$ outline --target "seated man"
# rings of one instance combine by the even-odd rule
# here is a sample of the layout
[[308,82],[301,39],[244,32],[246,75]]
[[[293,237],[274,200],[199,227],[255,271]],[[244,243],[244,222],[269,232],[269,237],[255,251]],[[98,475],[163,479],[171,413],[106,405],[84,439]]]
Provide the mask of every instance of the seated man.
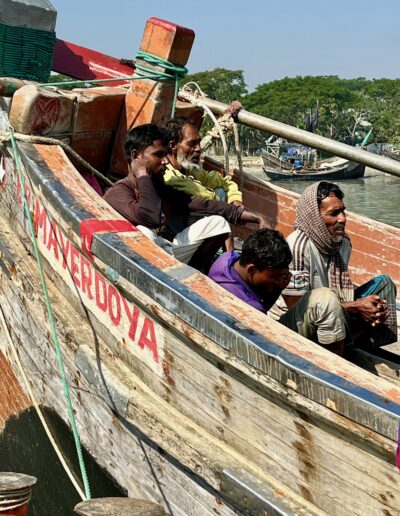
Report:
[[[165,185],[163,178],[167,162],[167,137],[165,131],[153,124],[144,124],[133,129],[127,134],[125,145],[126,156],[129,164],[129,172],[127,177],[119,181],[107,191],[104,197],[118,212],[137,226],[143,232],[159,245],[175,256],[179,260],[207,272],[214,255],[230,232],[229,223],[253,222],[263,225],[263,218],[245,210],[242,206],[230,205],[221,201],[210,201],[187,195]],[[157,233],[168,222],[166,218],[172,212],[183,222],[179,231],[173,231],[170,226],[164,233],[168,238],[163,238]],[[199,213],[204,217],[190,226],[185,227],[189,212]]]
[[[237,185],[229,175],[222,177],[218,171],[205,171],[200,164],[201,151],[199,130],[195,124],[188,119],[180,117],[167,122],[166,128],[169,134],[168,159],[169,163],[164,174],[164,180],[166,184],[190,195],[194,195],[204,199],[221,200],[242,206],[242,194],[239,190]],[[233,249],[233,238],[228,238],[225,243],[227,250]],[[199,216],[192,214],[189,223],[194,221]]]
[[[244,243],[241,255],[233,251],[225,253],[216,260],[210,269],[209,276],[227,290],[260,311],[267,313],[290,280],[289,266],[292,256],[289,247],[282,234],[277,231],[269,229],[260,229],[248,237]],[[309,292],[303,296],[302,300],[280,317],[279,321],[290,329],[338,354],[342,354],[345,335],[345,320],[343,310],[333,289],[321,288]]]
[[227,202],[242,205],[242,194],[239,190],[237,185],[233,180],[231,176],[222,177],[220,173],[216,171],[209,172],[202,169],[200,162],[201,153],[199,132],[195,124],[188,119],[181,117],[168,121],[166,127],[169,135],[168,158],[169,163],[166,168],[164,179],[165,183],[190,195],[194,195],[204,199],[223,200]]
[[346,221],[345,208],[343,201],[344,194],[336,184],[322,181],[307,188],[298,200],[295,230],[287,239],[293,254],[293,260],[291,266],[292,280],[282,294],[289,308],[299,301],[308,292],[320,287],[330,287],[335,289],[344,309],[353,339],[362,339],[374,345],[383,345],[397,340],[396,306],[395,307],[396,288],[389,276],[380,276],[355,290],[348,273],[348,267],[351,251],[351,244],[348,236],[345,232]]

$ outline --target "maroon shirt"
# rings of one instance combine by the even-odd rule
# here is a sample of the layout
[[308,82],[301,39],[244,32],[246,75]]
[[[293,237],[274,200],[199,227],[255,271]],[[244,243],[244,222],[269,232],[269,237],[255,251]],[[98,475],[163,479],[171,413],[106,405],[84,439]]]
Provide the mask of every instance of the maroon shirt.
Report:
[[[116,211],[136,225],[142,225],[151,229],[159,229],[163,223],[163,212],[172,217],[175,221],[179,219],[183,220],[181,230],[186,226],[186,219],[190,212],[202,215],[221,215],[230,223],[237,224],[240,220],[244,207],[226,203],[222,201],[207,200],[192,196],[186,194],[166,185],[162,180],[148,176],[143,176],[137,179],[129,177],[120,180],[105,193],[104,198]],[[178,231],[175,224],[175,230],[164,233],[165,238],[172,240]]]

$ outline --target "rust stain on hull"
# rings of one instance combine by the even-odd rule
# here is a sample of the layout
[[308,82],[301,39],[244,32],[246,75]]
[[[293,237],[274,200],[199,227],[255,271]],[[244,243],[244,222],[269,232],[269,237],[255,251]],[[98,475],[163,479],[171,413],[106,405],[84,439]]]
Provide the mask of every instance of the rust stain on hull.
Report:
[[4,427],[9,418],[18,414],[25,410],[31,406],[29,399],[24,392],[9,364],[4,354],[0,350],[0,429]]

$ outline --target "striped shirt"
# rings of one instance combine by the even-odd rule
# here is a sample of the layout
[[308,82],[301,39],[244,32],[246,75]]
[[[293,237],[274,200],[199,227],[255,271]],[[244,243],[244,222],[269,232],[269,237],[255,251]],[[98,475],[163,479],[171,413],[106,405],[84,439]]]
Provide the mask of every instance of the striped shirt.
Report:
[[[282,293],[283,295],[294,296],[302,296],[311,290],[323,287],[330,287],[329,282],[329,261],[330,257],[321,253],[305,233],[297,229],[288,236],[287,241],[292,252],[293,258],[290,268],[292,275],[290,283]],[[349,262],[351,253],[351,244],[348,238],[344,238],[339,251],[342,258],[346,265]]]

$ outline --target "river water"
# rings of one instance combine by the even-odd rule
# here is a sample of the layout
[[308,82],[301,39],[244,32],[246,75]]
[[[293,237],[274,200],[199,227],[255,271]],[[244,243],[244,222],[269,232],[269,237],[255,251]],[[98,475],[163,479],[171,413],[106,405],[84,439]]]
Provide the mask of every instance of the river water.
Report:
[[[393,226],[400,227],[400,178],[381,173],[367,168],[363,178],[351,180],[333,181],[339,185],[345,194],[344,201],[347,211],[352,211],[357,213]],[[300,193],[308,186],[313,183],[306,181],[280,181],[275,184],[292,191]]]

